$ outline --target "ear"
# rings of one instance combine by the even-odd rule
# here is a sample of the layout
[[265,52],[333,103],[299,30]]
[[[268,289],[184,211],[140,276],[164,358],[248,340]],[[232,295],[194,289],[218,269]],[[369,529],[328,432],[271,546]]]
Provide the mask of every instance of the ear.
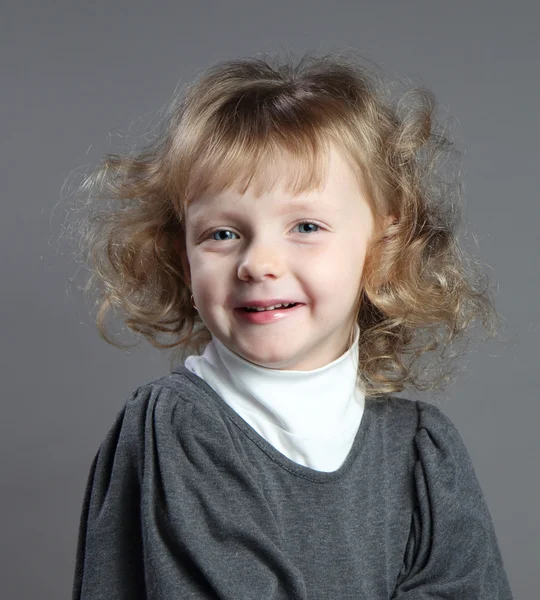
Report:
[[383,223],[383,238],[387,238],[391,237],[389,230],[391,226],[396,224],[399,222],[399,218],[395,215],[391,214],[384,218]]
[[399,220],[397,216],[393,214],[389,215],[388,215],[385,220],[385,228],[387,228],[393,224],[395,224],[399,222]]

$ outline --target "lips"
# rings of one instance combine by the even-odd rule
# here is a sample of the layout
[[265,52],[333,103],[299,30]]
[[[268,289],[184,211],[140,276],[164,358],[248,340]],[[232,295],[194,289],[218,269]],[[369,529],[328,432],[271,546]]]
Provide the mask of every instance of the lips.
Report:
[[251,309],[239,307],[234,309],[235,316],[239,321],[239,323],[253,325],[270,326],[292,318],[301,312],[304,305],[303,303],[297,303],[287,308],[281,307],[273,309],[255,308]]

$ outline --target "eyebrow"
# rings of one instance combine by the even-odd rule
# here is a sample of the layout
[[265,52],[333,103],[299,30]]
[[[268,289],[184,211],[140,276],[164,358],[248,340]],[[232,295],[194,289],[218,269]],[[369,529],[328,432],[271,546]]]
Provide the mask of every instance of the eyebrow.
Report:
[[[228,219],[233,219],[238,216],[237,212],[228,208],[213,210],[203,208],[196,212],[195,213],[191,220],[194,226],[199,225],[201,221],[207,218],[212,218],[216,217]],[[290,213],[306,210],[316,210],[320,208],[320,204],[315,201],[308,202],[304,201],[294,201],[294,200],[284,205],[277,213],[279,216]]]

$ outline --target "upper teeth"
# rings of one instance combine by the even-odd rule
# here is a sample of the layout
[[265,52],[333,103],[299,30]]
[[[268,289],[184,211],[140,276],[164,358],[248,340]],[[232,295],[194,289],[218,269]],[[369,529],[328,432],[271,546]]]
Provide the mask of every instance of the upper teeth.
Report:
[[245,308],[254,309],[260,311],[271,310],[284,306],[286,307],[291,305],[295,303],[287,303],[285,304],[279,304],[272,306],[271,306],[264,308],[262,307],[248,306]]

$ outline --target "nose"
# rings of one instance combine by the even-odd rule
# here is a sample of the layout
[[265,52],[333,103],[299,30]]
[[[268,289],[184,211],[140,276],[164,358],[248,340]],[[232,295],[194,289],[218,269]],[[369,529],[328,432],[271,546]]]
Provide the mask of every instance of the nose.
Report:
[[243,254],[238,265],[238,277],[242,280],[253,280],[260,281],[268,276],[278,278],[282,276],[285,269],[285,262],[282,256],[276,250],[275,243],[274,245],[267,243],[253,243]]

